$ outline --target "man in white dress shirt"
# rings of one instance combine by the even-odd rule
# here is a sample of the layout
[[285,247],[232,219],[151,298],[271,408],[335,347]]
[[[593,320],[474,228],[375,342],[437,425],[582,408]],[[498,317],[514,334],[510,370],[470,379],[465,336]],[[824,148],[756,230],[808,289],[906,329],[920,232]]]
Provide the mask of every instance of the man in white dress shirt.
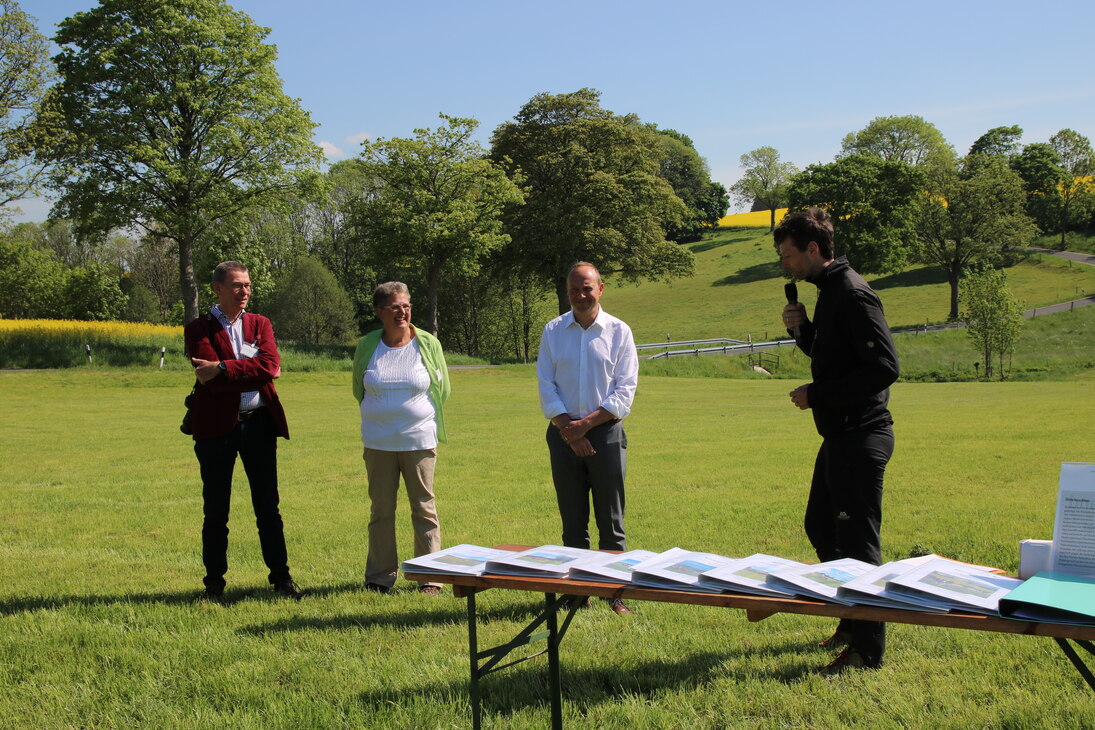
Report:
[[[566,280],[571,311],[549,322],[543,331],[537,364],[540,404],[545,417],[551,420],[546,432],[553,477],[563,527],[562,540],[566,547],[590,548],[589,505],[591,495],[598,534],[598,549],[625,550],[624,516],[627,439],[621,421],[629,414],[637,386],[638,360],[632,332],[626,323],[602,310],[599,303],[604,287],[598,268],[586,261],[573,265]],[[620,599],[609,603],[618,614],[630,612]]]

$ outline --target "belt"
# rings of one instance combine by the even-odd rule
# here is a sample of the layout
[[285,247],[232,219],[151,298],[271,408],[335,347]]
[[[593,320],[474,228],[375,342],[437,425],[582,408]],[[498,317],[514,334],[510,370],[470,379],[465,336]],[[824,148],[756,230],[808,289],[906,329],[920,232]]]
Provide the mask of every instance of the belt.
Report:
[[238,422],[245,422],[249,420],[262,411],[265,408],[260,406],[259,408],[254,409],[246,411],[240,411],[238,414]]

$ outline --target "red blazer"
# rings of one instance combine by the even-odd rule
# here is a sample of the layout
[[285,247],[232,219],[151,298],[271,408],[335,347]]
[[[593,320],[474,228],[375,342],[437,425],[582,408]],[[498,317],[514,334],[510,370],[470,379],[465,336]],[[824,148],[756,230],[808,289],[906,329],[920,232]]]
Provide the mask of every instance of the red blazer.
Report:
[[224,361],[227,370],[204,384],[197,383],[191,405],[191,426],[195,440],[225,436],[231,432],[237,423],[240,393],[259,390],[279,436],[289,439],[289,435],[284,411],[273,384],[274,378],[280,367],[280,361],[272,326],[268,318],[244,311],[243,316],[244,341],[257,345],[258,353],[252,358],[236,358],[228,335],[216,317],[207,313],[188,323],[183,330],[187,356],[212,361]]

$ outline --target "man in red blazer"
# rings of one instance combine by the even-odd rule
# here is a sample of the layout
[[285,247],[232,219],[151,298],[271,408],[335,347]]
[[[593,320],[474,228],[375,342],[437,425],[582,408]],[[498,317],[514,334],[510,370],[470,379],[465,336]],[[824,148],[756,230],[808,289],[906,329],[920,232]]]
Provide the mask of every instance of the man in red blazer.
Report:
[[276,452],[278,436],[289,438],[285,415],[272,381],[280,376],[280,359],[270,321],[265,317],[244,311],[250,297],[251,285],[247,268],[237,261],[219,263],[213,274],[213,287],[219,301],[210,312],[190,322],[184,329],[185,344],[198,380],[191,404],[191,426],[203,484],[204,520],[202,530],[203,560],[206,571],[201,599],[220,601],[223,597],[227,564],[228,525],[233,468],[238,454],[248,478],[263,558],[269,570],[269,579],[275,593],[298,600],[303,596],[290,576],[279,505]]

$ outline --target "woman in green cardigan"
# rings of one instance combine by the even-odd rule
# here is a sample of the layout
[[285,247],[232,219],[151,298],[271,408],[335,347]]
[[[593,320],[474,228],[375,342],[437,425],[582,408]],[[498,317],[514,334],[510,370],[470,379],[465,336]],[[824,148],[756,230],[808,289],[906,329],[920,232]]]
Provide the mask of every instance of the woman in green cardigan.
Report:
[[[360,406],[362,438],[371,506],[368,555],[366,566],[366,589],[388,594],[397,579],[398,565],[395,530],[396,498],[402,474],[410,505],[415,557],[440,550],[440,531],[433,489],[437,442],[447,441],[443,407],[451,389],[442,347],[435,336],[412,327],[409,289],[402,282],[389,282],[379,285],[373,295],[374,309],[383,327],[360,338],[353,362],[353,392]],[[424,583],[418,587],[423,594],[437,595],[441,589],[438,584]]]

